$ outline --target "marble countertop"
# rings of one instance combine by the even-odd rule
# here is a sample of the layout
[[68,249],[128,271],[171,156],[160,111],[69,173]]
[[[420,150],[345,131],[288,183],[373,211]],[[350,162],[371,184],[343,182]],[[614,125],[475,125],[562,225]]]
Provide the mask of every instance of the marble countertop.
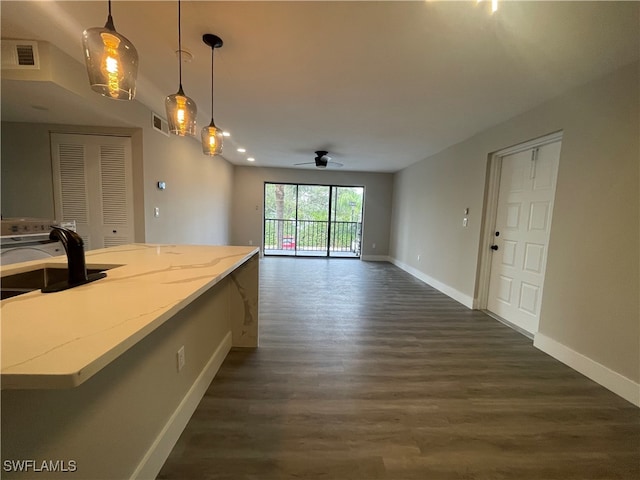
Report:
[[[257,253],[259,249],[255,247],[133,244],[86,252],[87,268],[108,268],[107,277],[92,283],[60,292],[43,294],[39,290],[0,301],[2,388],[67,388],[79,385],[107,365]],[[1,267],[2,276],[33,270],[40,266],[66,266],[66,257],[56,257],[49,260],[39,260]]]

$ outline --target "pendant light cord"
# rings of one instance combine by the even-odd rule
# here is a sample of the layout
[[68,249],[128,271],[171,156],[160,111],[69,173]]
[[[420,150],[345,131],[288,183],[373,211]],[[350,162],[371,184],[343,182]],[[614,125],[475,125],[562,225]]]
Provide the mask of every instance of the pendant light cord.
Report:
[[178,0],[178,22],[179,44],[179,52],[178,50],[179,56],[179,91],[181,92],[183,91],[182,86],[181,80],[182,70],[182,59],[181,36],[181,4],[180,0]]
[[211,50],[211,115],[212,123],[214,123],[213,120],[213,105],[214,83],[214,48],[212,45]]
[[111,0],[108,0],[108,16],[107,21],[104,27],[112,31],[115,31],[115,29],[112,17],[111,10]]

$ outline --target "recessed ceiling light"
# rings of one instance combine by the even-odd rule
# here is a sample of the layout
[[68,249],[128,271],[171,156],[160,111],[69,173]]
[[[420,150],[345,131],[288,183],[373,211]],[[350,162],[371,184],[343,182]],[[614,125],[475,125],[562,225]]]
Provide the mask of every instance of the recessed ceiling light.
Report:
[[246,151],[246,149],[242,148],[238,148],[237,151],[241,153],[245,153]]
[[256,161],[254,160],[256,159],[252,157],[248,157],[247,160],[247,161],[252,162]]
[[223,136],[225,137],[229,137],[232,135],[229,132],[225,131],[223,131]]

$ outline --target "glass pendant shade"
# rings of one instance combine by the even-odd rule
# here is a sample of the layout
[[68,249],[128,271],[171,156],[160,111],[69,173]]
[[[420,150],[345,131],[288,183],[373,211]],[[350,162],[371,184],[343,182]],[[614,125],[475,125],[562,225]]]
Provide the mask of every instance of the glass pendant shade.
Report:
[[196,125],[197,107],[194,101],[185,95],[181,86],[176,94],[166,96],[165,104],[168,123],[170,132],[179,136],[196,136]]
[[196,127],[197,107],[194,101],[185,95],[182,86],[182,55],[181,32],[181,2],[178,0],[178,47],[179,77],[179,90],[174,94],[167,96],[165,100],[165,105],[168,123],[169,132],[179,136],[196,136]]
[[122,100],[131,100],[135,98],[138,63],[138,54],[132,43],[125,37],[116,32],[110,15],[104,28],[97,27],[88,29],[83,32],[83,45],[85,60],[91,88],[102,95],[110,98]]
[[218,155],[222,153],[223,139],[223,131],[216,126],[212,118],[210,125],[202,129],[201,137],[202,141],[203,153],[210,156]]

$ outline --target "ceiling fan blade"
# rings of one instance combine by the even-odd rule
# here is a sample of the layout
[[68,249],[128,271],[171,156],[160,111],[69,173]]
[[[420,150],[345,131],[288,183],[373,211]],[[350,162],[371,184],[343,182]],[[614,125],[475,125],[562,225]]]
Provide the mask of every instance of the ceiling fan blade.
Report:
[[294,164],[294,166],[307,165],[315,165],[315,162],[311,161],[313,162],[309,162],[299,163]]
[[328,166],[334,166],[339,168],[345,166],[341,163],[332,161],[327,163]]

